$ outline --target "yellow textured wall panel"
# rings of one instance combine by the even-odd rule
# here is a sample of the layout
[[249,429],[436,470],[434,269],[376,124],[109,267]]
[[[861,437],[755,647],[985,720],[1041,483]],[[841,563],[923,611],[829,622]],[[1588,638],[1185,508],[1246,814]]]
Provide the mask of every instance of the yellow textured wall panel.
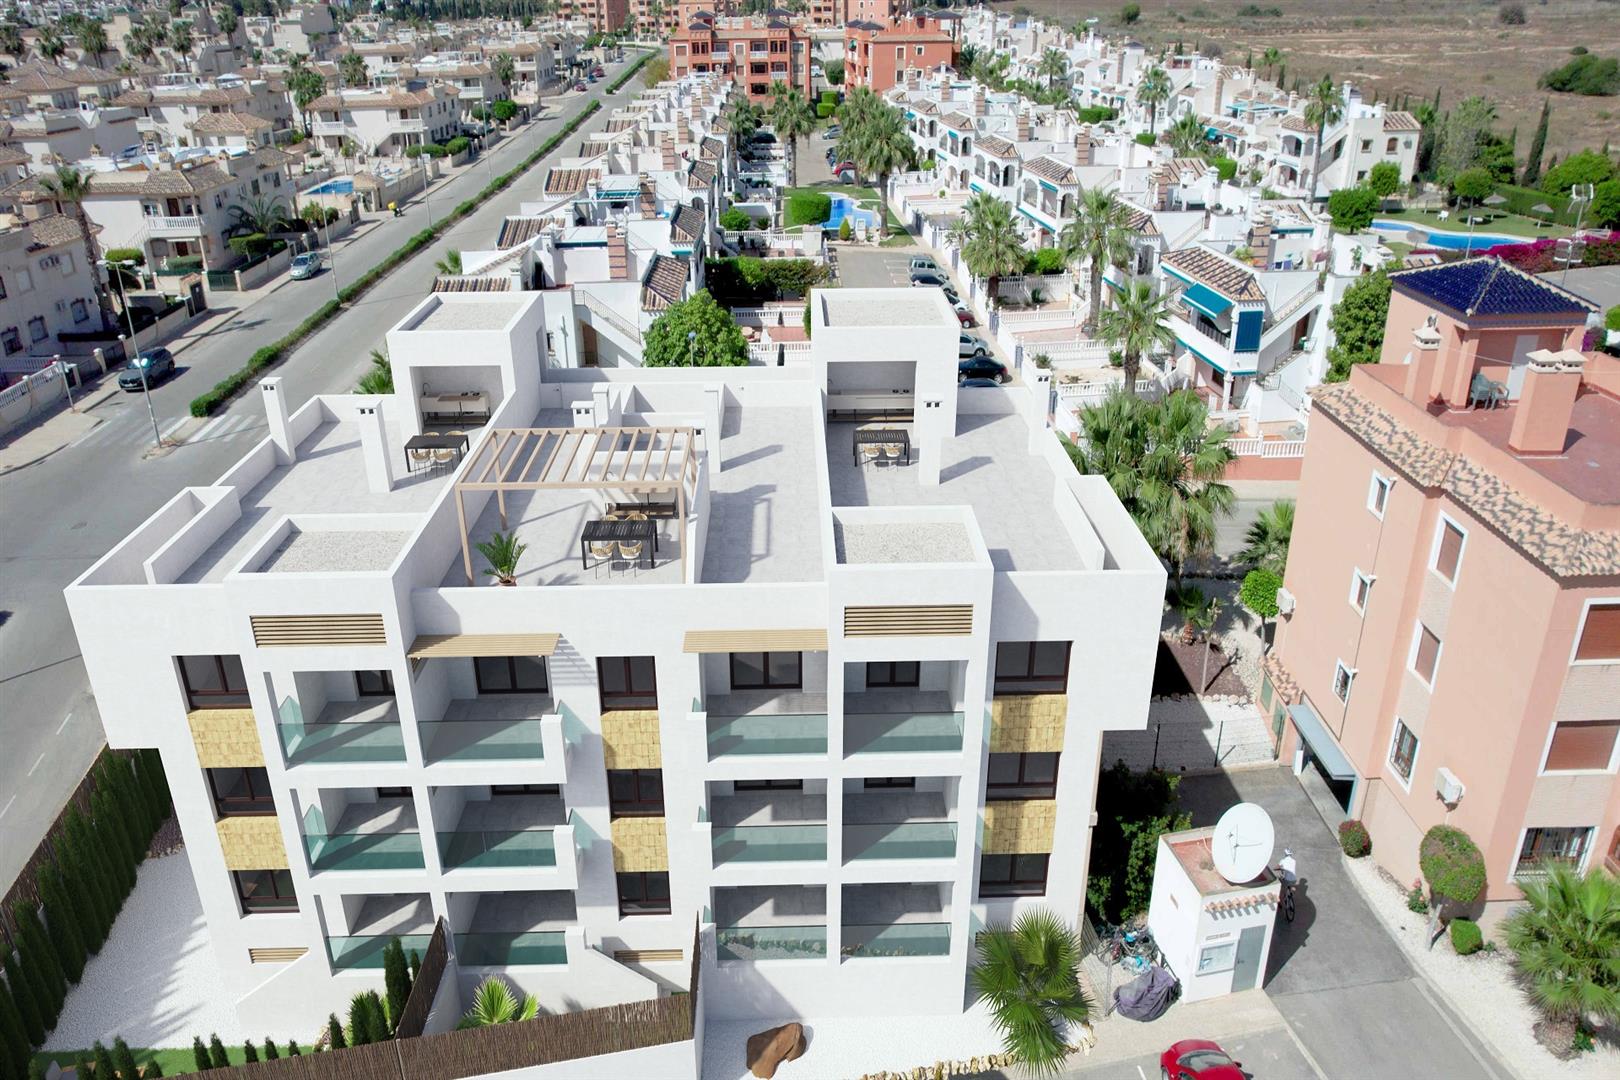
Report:
[[670,869],[664,817],[625,817],[611,821],[611,837],[613,845],[614,867],[616,872],[665,871]]
[[1068,706],[1066,694],[1025,694],[1021,695],[998,695],[992,699],[991,716],[990,753],[1041,752],[1060,752],[1063,747]]
[[657,710],[613,710],[602,713],[601,720],[605,765],[606,769],[662,768],[658,714]]
[[226,817],[215,822],[227,869],[234,870],[288,869],[288,858],[277,818],[271,815]]
[[190,712],[188,718],[200,764],[203,768],[260,767],[265,765],[263,750],[252,709],[201,709]]
[[1052,852],[1056,810],[1056,800],[989,801],[985,805],[985,826],[984,851],[988,854],[1023,854],[1048,853]]

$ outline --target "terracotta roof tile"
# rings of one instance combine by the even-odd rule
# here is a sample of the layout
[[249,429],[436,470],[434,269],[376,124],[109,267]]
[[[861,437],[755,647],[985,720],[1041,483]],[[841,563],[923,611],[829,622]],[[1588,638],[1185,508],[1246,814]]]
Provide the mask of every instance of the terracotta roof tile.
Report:
[[1078,181],[1073,167],[1049,157],[1040,157],[1024,163],[1024,171],[1052,182],[1062,184],[1073,184]]
[[83,241],[83,233],[75,217],[64,214],[56,214],[33,220],[26,225],[31,237],[30,249],[40,249],[55,247]]
[[1388,131],[1421,131],[1421,125],[1411,113],[1402,111],[1387,112],[1383,118],[1383,130]]
[[662,311],[682,299],[689,272],[689,261],[680,257],[658,255],[653,258],[644,281],[641,299],[642,310]]
[[942,119],[947,126],[962,132],[972,132],[974,128],[973,119],[964,114],[954,111],[944,115]]
[[1167,253],[1161,260],[1163,264],[1211,288],[1234,301],[1265,301],[1265,295],[1253,273],[1247,268],[1237,264],[1206,248],[1197,245]]
[[602,169],[574,169],[552,168],[548,174],[545,186],[545,193],[550,195],[571,194],[583,191],[587,184],[600,178]]
[[1018,158],[1017,150],[1013,143],[994,135],[987,134],[980,137],[977,144],[977,148],[992,156],[1004,159],[1014,160]]
[[671,229],[672,237],[679,240],[695,241],[702,237],[706,230],[706,220],[703,212],[691,206],[681,205],[676,210],[671,220]]
[[523,217],[509,216],[504,219],[498,233],[497,248],[502,249],[512,248],[530,242],[545,230],[549,223],[547,219],[540,217]]

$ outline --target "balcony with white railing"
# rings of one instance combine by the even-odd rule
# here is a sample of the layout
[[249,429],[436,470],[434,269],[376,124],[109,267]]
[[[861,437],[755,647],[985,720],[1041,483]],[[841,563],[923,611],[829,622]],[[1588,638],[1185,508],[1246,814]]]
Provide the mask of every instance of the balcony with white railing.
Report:
[[198,215],[148,215],[144,220],[148,236],[154,238],[201,239],[204,228],[203,218]]
[[344,121],[316,120],[311,125],[313,134],[317,136],[342,136],[348,133],[348,126]]
[[425,132],[426,128],[425,121],[419,118],[398,118],[391,121],[394,132],[408,134]]

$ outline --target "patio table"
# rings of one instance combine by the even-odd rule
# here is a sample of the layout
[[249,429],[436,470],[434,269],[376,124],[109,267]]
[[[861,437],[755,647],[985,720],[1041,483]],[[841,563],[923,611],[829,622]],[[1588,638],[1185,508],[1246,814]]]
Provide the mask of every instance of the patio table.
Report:
[[420,434],[408,438],[404,444],[407,472],[414,471],[410,451],[419,450],[452,449],[463,455],[467,452],[469,444],[468,437],[464,434]]
[[910,453],[909,432],[903,429],[862,428],[855,430],[853,440],[853,450],[854,464],[858,467],[860,463],[860,451],[862,446],[871,445],[898,444],[902,446],[906,463],[910,463]]
[[589,569],[589,548],[592,543],[642,542],[642,556],[650,569],[655,565],[654,554],[658,546],[658,533],[655,522],[650,519],[644,520],[615,519],[599,519],[587,523],[582,530],[581,537],[582,568]]

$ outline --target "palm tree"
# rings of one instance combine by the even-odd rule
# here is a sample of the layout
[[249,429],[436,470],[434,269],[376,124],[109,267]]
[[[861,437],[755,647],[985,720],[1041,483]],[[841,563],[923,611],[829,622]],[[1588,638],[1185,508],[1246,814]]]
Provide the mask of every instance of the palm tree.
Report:
[[1179,157],[1190,157],[1200,153],[1207,148],[1209,141],[1207,129],[1203,121],[1195,113],[1187,113],[1180,117],[1166,129],[1165,138],[1171,147],[1174,154]]
[[136,25],[125,36],[124,48],[132,58],[145,62],[150,62],[156,54],[156,42],[151,31],[145,25]]
[[90,176],[70,166],[58,165],[53,176],[41,177],[39,187],[56,202],[58,211],[72,214],[79,228],[83,239],[87,266],[90,267],[104,330],[116,326],[110,297],[104,281],[97,268],[100,261],[100,253],[92,226],[84,207],[84,201],[90,193]]
[[36,50],[40,57],[54,63],[66,52],[66,43],[58,30],[54,26],[48,25],[42,28],[36,41]]
[[267,236],[274,232],[285,231],[290,222],[287,210],[279,197],[259,196],[233,206],[229,209],[235,220],[232,231],[242,234],[260,233]]
[[1138,84],[1136,97],[1138,102],[1148,107],[1150,111],[1150,135],[1156,130],[1156,119],[1159,106],[1169,99],[1171,92],[1171,80],[1164,68],[1157,64],[1144,73]]
[[445,258],[436,261],[435,266],[440,274],[455,276],[463,274],[461,252],[457,249],[448,249]]
[[778,137],[786,141],[792,154],[793,163],[796,164],[797,142],[800,137],[809,133],[815,127],[815,116],[802,92],[796,89],[784,89],[783,93],[776,94],[769,110],[771,123]]
[[25,53],[25,44],[17,26],[8,23],[0,26],[0,53],[4,53],[15,61],[20,61]]
[[379,349],[372,349],[370,355],[371,366],[357,384],[356,393],[372,395],[394,393],[394,387],[391,366],[386,351]]
[[175,23],[170,26],[167,37],[171,49],[176,53],[182,67],[189,67],[189,55],[194,45],[194,41],[191,27],[189,23]]
[[1055,87],[1057,81],[1067,77],[1069,70],[1069,66],[1067,58],[1062,51],[1056,48],[1049,47],[1043,53],[1037,66],[1037,73],[1047,79],[1049,89]]
[[82,54],[82,59],[87,59],[91,64],[99,66],[102,54],[108,51],[109,46],[105,30],[100,23],[87,21],[79,26],[75,35]]
[[1273,71],[1281,60],[1282,55],[1280,50],[1274,47],[1267,47],[1264,51],[1261,58],[1262,64],[1268,71]]
[[1223,606],[1219,597],[1209,597],[1205,602],[1190,614],[1190,621],[1195,630],[1203,636],[1205,647],[1202,662],[1198,694],[1202,694],[1208,691],[1207,669],[1213,640],[1213,632]]
[[1101,305],[1102,276],[1105,266],[1124,266],[1129,264],[1133,253],[1128,210],[1113,195],[1098,188],[1090,188],[1082,194],[1074,220],[1064,227],[1058,238],[1058,245],[1066,260],[1077,267],[1082,262],[1089,263],[1089,308],[1086,326],[1088,332],[1095,332]]
[[349,87],[363,87],[369,83],[369,73],[363,57],[357,53],[352,52],[343,56],[338,65],[340,75],[344,84]]
[[1570,1026],[1588,1017],[1612,1023],[1620,1019],[1620,907],[1620,878],[1597,869],[1582,877],[1569,865],[1547,865],[1544,875],[1519,881],[1527,904],[1509,916],[1505,924],[1506,942],[1516,955],[1517,966],[1527,978],[1531,997],[1545,1014]]
[[991,926],[976,939],[979,957],[971,972],[974,988],[987,1003],[1007,1053],[1036,1075],[1055,1075],[1061,1068],[1069,1052],[1063,1025],[1087,1021],[1092,1006],[1078,980],[1078,969],[1082,951],[1078,935],[1051,910],[1035,909],[1019,917],[1013,927]]
[[307,66],[303,54],[294,57],[285,80],[287,88],[292,94],[295,106],[303,117],[306,137],[311,133],[309,112],[313,103],[325,93],[325,81],[321,74]]
[[735,147],[740,148],[746,144],[754,133],[759,130],[763,117],[763,112],[760,106],[742,97],[734,104],[728,115],[728,119]]
[[1143,358],[1158,352],[1167,352],[1175,346],[1175,335],[1168,325],[1169,309],[1167,297],[1156,294],[1147,282],[1136,282],[1116,295],[1114,304],[1099,315],[1097,331],[1102,338],[1121,352],[1123,361],[1124,387],[1126,393],[1133,394]]
[[994,298],[999,277],[1022,271],[1026,256],[1011,209],[1007,203],[985,192],[976,192],[964,207],[965,242],[961,250],[963,261],[972,276],[987,280],[987,296]]
[[1228,432],[1222,427],[1210,428],[1206,404],[1190,391],[1178,391],[1153,407],[1149,414],[1153,425],[1137,496],[1138,522],[1150,544],[1168,563],[1178,588],[1186,562],[1214,552],[1217,520],[1231,511],[1235,497],[1230,486],[1221,481],[1227,466],[1236,456],[1227,444]]
[[1239,559],[1246,563],[1251,563],[1262,569],[1270,570],[1281,576],[1285,570],[1295,511],[1295,501],[1285,499],[1274,502],[1271,507],[1262,510],[1246,532],[1246,546],[1239,554]]
[[502,85],[504,94],[510,99],[510,89],[516,77],[515,60],[509,53],[503,51],[497,54],[492,63],[493,74]]
[[1316,131],[1315,153],[1310,182],[1307,188],[1307,199],[1314,198],[1320,171],[1325,129],[1341,120],[1344,110],[1344,101],[1330,76],[1324,76],[1321,81],[1311,87],[1306,98],[1304,115],[1307,122],[1313,125]]
[[880,203],[880,234],[887,237],[889,212],[887,193],[887,180],[890,174],[909,165],[914,160],[914,148],[902,114],[892,107],[880,104],[880,110],[862,122],[850,144],[852,159],[862,174],[877,177]]
[[491,975],[485,978],[475,989],[472,1006],[457,1024],[459,1030],[534,1019],[538,1012],[538,1002],[534,995],[526,994],[520,999],[507,982],[498,976]]

